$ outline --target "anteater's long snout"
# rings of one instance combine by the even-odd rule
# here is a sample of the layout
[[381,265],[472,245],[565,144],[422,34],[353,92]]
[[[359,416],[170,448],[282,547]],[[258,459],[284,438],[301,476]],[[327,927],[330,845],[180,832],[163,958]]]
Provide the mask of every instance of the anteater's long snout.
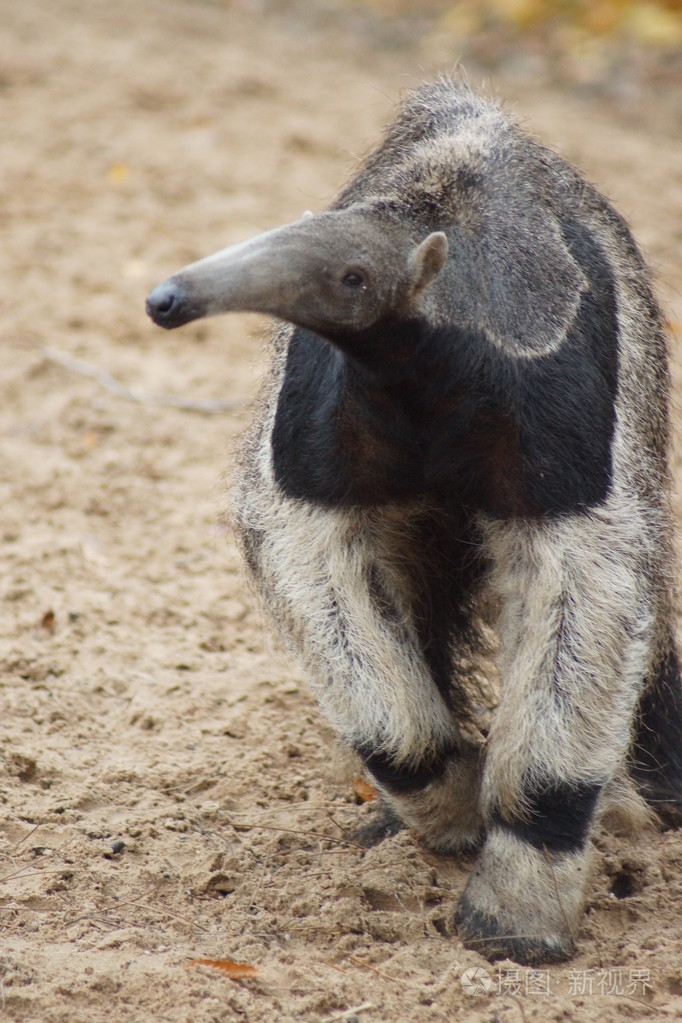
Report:
[[147,313],[156,324],[167,329],[179,327],[199,318],[228,312],[245,311],[269,313],[287,318],[293,311],[291,299],[295,296],[297,279],[308,277],[310,240],[305,237],[305,229],[300,221],[257,236],[247,241],[227,248],[187,266],[159,285],[150,293],[146,305]]
[[171,277],[153,289],[146,301],[146,310],[151,319],[158,325],[167,329],[171,329],[182,326],[201,315],[201,311],[193,307],[186,290],[178,279]]

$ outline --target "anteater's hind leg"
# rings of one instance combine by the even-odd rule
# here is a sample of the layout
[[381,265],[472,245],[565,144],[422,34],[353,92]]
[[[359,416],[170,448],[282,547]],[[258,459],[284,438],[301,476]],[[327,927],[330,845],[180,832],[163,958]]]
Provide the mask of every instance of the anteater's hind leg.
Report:
[[630,752],[631,773],[642,794],[664,824],[669,827],[682,827],[682,681],[679,662],[672,635],[669,633],[639,702],[635,733]]

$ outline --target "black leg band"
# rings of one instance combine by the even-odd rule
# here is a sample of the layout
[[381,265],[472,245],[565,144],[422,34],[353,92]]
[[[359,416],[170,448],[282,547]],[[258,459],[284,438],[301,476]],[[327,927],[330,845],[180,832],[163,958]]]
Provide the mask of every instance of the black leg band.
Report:
[[493,814],[492,824],[509,831],[535,848],[560,853],[576,852],[584,847],[599,794],[602,788],[601,784],[578,783],[574,785],[556,782],[526,795],[529,812],[527,819],[506,820],[498,813]]
[[453,750],[443,751],[432,754],[415,764],[397,764],[389,755],[375,750],[366,745],[357,749],[369,772],[379,785],[396,794],[407,794],[424,788],[441,777],[453,755]]

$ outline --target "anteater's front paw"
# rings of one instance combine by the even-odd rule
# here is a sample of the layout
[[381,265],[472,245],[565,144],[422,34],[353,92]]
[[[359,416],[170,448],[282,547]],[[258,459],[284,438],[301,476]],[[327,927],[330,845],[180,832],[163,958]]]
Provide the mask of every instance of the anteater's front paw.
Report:
[[465,947],[477,952],[491,961],[508,958],[517,963],[528,965],[563,961],[572,957],[577,949],[571,936],[549,935],[543,936],[514,933],[517,929],[511,921],[504,923],[496,916],[484,912],[474,906],[465,895],[460,899],[455,915],[455,922],[459,936]]
[[522,964],[533,965],[566,960],[576,952],[575,937],[580,925],[588,869],[588,857],[584,851],[551,856],[502,829],[492,828],[456,910],[455,921],[459,935],[464,945],[491,960],[507,958]]

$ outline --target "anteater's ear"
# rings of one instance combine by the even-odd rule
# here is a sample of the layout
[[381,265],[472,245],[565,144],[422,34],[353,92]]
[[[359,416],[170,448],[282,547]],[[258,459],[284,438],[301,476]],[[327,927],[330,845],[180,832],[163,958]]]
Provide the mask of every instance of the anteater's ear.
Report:
[[433,232],[425,239],[411,252],[409,260],[409,267],[411,278],[411,295],[415,297],[433,282],[442,269],[447,259],[448,251],[448,241],[444,232]]

